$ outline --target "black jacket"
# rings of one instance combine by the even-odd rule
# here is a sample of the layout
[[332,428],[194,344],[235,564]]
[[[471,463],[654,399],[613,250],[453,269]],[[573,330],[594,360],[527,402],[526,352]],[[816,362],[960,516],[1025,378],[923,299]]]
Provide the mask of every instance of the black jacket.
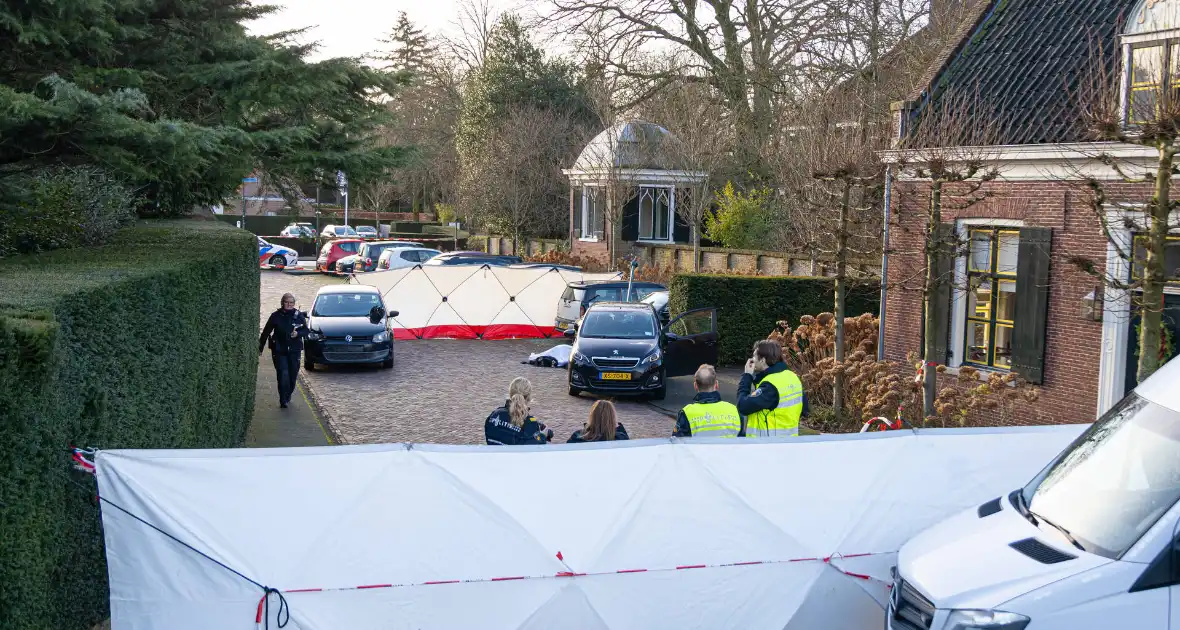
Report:
[[[293,309],[289,311],[281,308],[273,312],[269,317],[259,338],[259,353],[263,351],[267,345],[268,337],[273,339],[272,351],[282,353],[300,352],[303,348],[303,339],[308,335],[307,317],[306,313]],[[297,336],[292,339],[291,334],[293,329],[297,331]]]
[[[617,423],[614,440],[628,440],[629,437],[624,427],[621,423]],[[589,441],[584,439],[583,438],[583,430],[579,429],[573,433],[567,441],[567,443],[583,443]],[[606,440],[594,440],[597,441],[608,441]]]
[[[746,416],[759,411],[774,409],[779,401],[779,394],[774,386],[769,382],[761,385],[758,389],[751,393],[752,386],[769,374],[787,371],[786,363],[781,361],[754,375],[742,374],[738,387],[738,398],[737,407],[740,414]],[[810,414],[805,392],[802,397],[802,417],[806,417]]]
[[[674,432],[672,437],[692,437],[691,426],[682,408],[678,415]],[[698,392],[694,398],[694,403],[709,404],[721,402],[722,398],[719,392]]]
[[494,410],[485,421],[485,438],[488,445],[544,444],[548,442],[544,426],[531,415],[526,418],[522,426],[518,427],[512,424],[507,402],[503,406]]

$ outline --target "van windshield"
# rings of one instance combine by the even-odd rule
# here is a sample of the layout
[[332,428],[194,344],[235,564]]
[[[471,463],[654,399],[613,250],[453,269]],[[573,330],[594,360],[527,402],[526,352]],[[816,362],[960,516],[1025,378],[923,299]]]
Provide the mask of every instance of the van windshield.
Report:
[[1144,399],[1132,393],[1091,427],[1023,489],[1022,494],[1028,514],[1047,532],[1063,530],[1088,552],[1111,558],[1120,558],[1180,497],[1180,413]]

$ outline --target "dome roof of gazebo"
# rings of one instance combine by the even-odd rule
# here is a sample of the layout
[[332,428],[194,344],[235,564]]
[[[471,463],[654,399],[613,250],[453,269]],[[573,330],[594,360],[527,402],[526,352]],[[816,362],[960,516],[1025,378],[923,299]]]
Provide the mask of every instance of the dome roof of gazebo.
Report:
[[632,120],[616,123],[595,136],[585,147],[573,165],[571,171],[640,170],[667,170],[675,168],[669,150],[669,143],[677,142],[675,136],[665,128],[655,124],[639,120]]

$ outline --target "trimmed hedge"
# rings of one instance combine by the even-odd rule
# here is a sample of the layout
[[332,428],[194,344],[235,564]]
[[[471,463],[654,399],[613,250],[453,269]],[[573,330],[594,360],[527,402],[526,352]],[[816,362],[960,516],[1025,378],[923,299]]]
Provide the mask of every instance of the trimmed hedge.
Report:
[[[0,262],[0,425],[5,430],[0,445],[0,623],[5,629],[88,628],[108,616],[108,588],[99,513],[92,492],[93,480],[71,469],[67,448],[71,445],[117,448],[235,447],[242,443],[252,414],[258,354],[259,271],[253,235],[213,221],[142,222],[116,233],[108,245],[17,257]],[[70,476],[84,486],[71,485]]]
[[[697,308],[714,307],[718,308],[719,362],[725,365],[744,365],[755,342],[768,336],[780,321],[796,323],[802,315],[833,311],[834,304],[834,280],[830,278],[743,276],[708,274],[677,274],[671,282],[669,307],[673,315]],[[846,316],[857,316],[866,312],[877,314],[879,306],[879,282],[856,282],[846,293]]]

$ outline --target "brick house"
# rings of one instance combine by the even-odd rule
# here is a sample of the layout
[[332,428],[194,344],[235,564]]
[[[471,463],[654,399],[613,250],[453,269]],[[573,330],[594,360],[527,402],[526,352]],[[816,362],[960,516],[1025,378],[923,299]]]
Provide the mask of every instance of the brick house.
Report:
[[215,214],[241,215],[244,209],[246,215],[279,216],[296,214],[301,217],[314,217],[317,203],[332,204],[340,203],[340,197],[336,191],[318,187],[314,183],[299,186],[301,195],[296,213],[289,202],[272,186],[266,185],[259,173],[255,172],[245,177],[236,195],[225,203],[213,208]]
[[[1130,280],[1131,267],[1104,234],[1082,174],[1100,179],[1111,203],[1104,210],[1114,241],[1131,246],[1136,233],[1124,220],[1151,197],[1149,186],[1125,183],[1099,156],[1112,156],[1135,169],[1150,170],[1155,151],[1134,145],[1090,142],[1077,94],[1079,85],[1092,81],[1096,47],[1109,51],[1109,73],[1119,78],[1110,98],[1121,98],[1123,125],[1135,127],[1132,111],[1158,87],[1150,78],[1180,76],[1180,0],[982,0],[971,8],[957,39],[930,68],[919,91],[893,106],[897,136],[904,138],[950,94],[976,93],[974,117],[991,116],[998,122],[998,139],[982,154],[1000,177],[983,185],[988,198],[962,209],[944,208],[942,231],[955,233],[961,249],[937,262],[942,277],[954,280],[934,297],[935,356],[928,358],[952,369],[969,364],[984,370],[1014,371],[1042,387],[1040,399],[1025,411],[1029,422],[1086,422],[1108,409],[1135,385],[1136,317],[1126,294],[1079,270],[1078,258],[1093,260],[1111,276]],[[930,187],[900,165],[902,151],[886,153],[885,162],[892,162],[882,352],[884,359],[899,361],[923,348],[922,251]],[[1180,318],[1180,282],[1165,293],[1165,322],[1175,336]],[[1180,242],[1167,253],[1167,273],[1179,280]],[[1162,71],[1170,59],[1177,67]]]
[[[707,173],[676,168],[669,145],[676,140],[669,131],[655,124],[637,120],[616,123],[599,134],[588,143],[570,169],[564,170],[571,183],[570,196],[569,236],[572,255],[609,264],[610,241],[617,237],[616,256],[626,255],[633,243],[669,244],[690,242],[690,227],[676,211],[677,198],[707,178]],[[616,205],[622,205],[621,213],[612,212]],[[612,219],[618,215],[620,225],[614,226]]]

